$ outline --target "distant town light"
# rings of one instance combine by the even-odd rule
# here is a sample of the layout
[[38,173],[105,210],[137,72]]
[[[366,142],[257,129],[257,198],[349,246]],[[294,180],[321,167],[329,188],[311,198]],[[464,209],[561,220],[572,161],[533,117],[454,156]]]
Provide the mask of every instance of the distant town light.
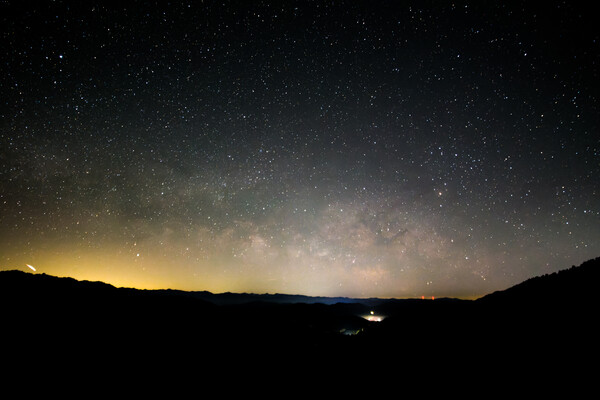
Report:
[[370,311],[368,315],[365,315],[361,317],[371,322],[381,322],[385,317],[386,316],[376,315],[374,311]]

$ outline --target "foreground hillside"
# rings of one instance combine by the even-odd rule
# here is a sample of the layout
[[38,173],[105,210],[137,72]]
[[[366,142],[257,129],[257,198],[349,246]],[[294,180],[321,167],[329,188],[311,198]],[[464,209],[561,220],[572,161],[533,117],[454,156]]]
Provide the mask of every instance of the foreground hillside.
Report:
[[521,303],[546,305],[575,304],[581,304],[585,302],[598,302],[598,284],[600,280],[600,257],[585,262],[578,266],[545,275],[532,278],[505,290],[496,292],[482,297],[479,301],[487,304],[508,302],[514,304]]
[[[290,298],[250,296],[243,302],[238,294],[219,299],[205,292],[153,291],[117,288],[107,284],[12,271],[0,272],[0,299],[2,306],[2,340],[5,358],[22,367],[34,360],[47,368],[61,361],[90,368],[109,363],[116,369],[180,367],[188,362],[210,365],[212,370],[253,366],[281,372],[282,367],[308,365],[323,369],[352,365],[388,365],[393,359],[397,368],[456,365],[465,368],[508,359],[544,366],[580,362],[580,358],[594,357],[598,353],[595,322],[599,304],[595,289],[599,281],[600,258],[560,272],[531,279],[506,290],[494,293],[474,301],[450,299],[430,300],[370,300],[345,299],[341,302],[321,302],[299,297],[296,303]],[[383,317],[382,322],[369,322],[364,317],[372,312]]]

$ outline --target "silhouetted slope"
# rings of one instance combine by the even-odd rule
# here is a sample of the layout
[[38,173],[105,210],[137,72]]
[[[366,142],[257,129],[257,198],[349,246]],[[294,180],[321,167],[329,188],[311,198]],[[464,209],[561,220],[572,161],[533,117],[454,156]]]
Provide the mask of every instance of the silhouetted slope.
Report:
[[199,341],[213,339],[217,332],[212,327],[215,306],[200,300],[160,293],[115,287],[99,282],[76,281],[70,278],[59,278],[41,274],[35,275],[16,271],[0,272],[0,299],[2,306],[2,341],[9,344],[8,349],[15,352],[18,361],[25,361],[30,357],[47,362],[61,359],[76,363],[87,363],[91,360],[106,362],[116,360],[138,364],[143,360],[159,360],[181,351],[194,339]]
[[532,338],[536,335],[547,340],[575,340],[587,338],[591,332],[596,330],[595,315],[598,311],[600,300],[598,296],[598,285],[600,281],[600,258],[596,258],[565,270],[529,279],[503,291],[498,291],[478,299],[475,303],[490,325],[504,325],[500,329],[505,332],[509,331],[522,332],[523,336],[528,335]]
[[489,294],[476,301],[486,304],[510,303],[522,305],[527,304],[554,305],[577,305],[586,302],[598,302],[598,286],[600,282],[600,257],[585,262],[578,266],[541,276],[532,278],[507,289]]
[[524,360],[532,365],[561,371],[565,368],[575,371],[588,360],[594,359],[600,354],[598,344],[597,318],[600,302],[597,289],[600,281],[600,257],[562,271],[533,278],[505,290],[496,292],[481,298],[474,302],[476,319],[480,322],[477,332],[494,344],[494,353],[499,357],[509,357]]

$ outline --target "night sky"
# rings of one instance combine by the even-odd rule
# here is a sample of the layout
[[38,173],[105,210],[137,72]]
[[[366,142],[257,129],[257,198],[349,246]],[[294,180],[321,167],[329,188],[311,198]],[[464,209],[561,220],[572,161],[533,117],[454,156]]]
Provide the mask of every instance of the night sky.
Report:
[[508,287],[528,278],[564,269],[600,255],[600,34],[592,3],[555,2],[339,1],[256,1],[124,2],[0,1],[0,269],[35,269],[40,273],[101,281],[127,287],[364,297],[476,297]]

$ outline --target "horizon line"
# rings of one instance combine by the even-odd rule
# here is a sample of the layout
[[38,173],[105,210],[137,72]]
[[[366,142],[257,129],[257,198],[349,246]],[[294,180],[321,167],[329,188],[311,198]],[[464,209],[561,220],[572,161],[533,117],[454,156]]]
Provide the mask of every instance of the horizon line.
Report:
[[357,296],[335,295],[330,296],[326,295],[312,295],[296,293],[270,292],[234,292],[230,291],[220,292],[215,292],[203,289],[193,290],[179,289],[171,287],[166,287],[144,288],[132,286],[120,286],[106,281],[85,279],[79,279],[69,275],[55,275],[44,272],[36,271],[30,271],[17,268],[10,269],[0,269],[0,272],[9,272],[14,271],[30,275],[43,275],[60,279],[64,278],[68,279],[72,279],[79,282],[100,283],[111,286],[117,289],[127,289],[145,291],[177,291],[189,293],[200,292],[205,292],[214,295],[224,295],[228,294],[241,295],[270,296],[280,295],[313,298],[322,298],[333,299],[337,298],[363,300],[421,300],[447,299],[468,300],[475,300],[488,294],[465,296],[449,296],[445,295],[439,296],[427,295],[429,296],[421,295],[403,297],[383,296],[367,296],[363,297]]

